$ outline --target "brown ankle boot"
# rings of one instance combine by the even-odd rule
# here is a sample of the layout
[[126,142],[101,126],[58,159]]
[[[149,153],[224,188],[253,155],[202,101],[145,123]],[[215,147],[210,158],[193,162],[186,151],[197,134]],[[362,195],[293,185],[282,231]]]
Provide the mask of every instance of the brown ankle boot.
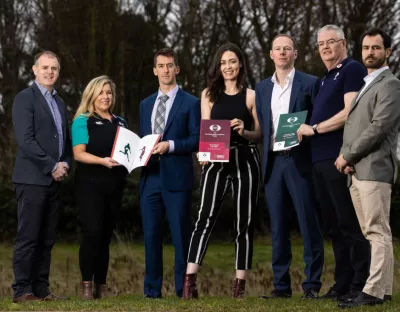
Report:
[[182,299],[187,300],[194,299],[198,299],[198,292],[196,283],[197,275],[198,274],[185,274],[184,280],[184,284],[183,293]]
[[244,297],[246,280],[236,278],[233,283],[232,293],[232,297],[238,299],[243,299]]
[[95,287],[94,298],[97,299],[105,298],[109,296],[108,289],[106,284],[99,284],[95,283]]
[[93,300],[93,285],[91,281],[82,281],[81,284],[81,298],[85,300]]

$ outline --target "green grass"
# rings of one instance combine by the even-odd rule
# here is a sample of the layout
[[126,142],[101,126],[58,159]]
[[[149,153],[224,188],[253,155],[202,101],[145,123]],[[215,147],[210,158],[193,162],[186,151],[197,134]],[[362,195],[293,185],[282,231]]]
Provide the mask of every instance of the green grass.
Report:
[[[87,302],[74,298],[66,303],[46,302],[37,302],[33,304],[14,304],[8,299],[0,299],[0,306],[2,310],[13,311],[149,311],[153,312],[160,311],[208,311],[212,312],[225,311],[269,311],[290,312],[294,311],[298,312],[341,311],[334,302],[325,300],[311,301],[301,300],[299,294],[291,299],[276,299],[268,301],[262,300],[252,297],[240,301],[225,297],[204,297],[195,301],[183,301],[173,297],[169,297],[159,300],[154,300],[144,299],[140,296],[124,296],[115,297],[91,302]],[[385,311],[398,312],[400,309],[400,298],[398,295],[392,303],[386,303],[380,306],[359,308],[353,311]]]
[[[294,239],[292,243],[293,247],[293,259],[291,268],[292,288],[295,295],[291,300],[273,300],[265,301],[256,298],[260,295],[273,290],[273,281],[271,265],[271,241],[269,237],[256,242],[254,250],[253,269],[248,276],[246,287],[246,299],[241,301],[232,300],[230,296],[232,279],[234,278],[234,245],[226,243],[211,243],[198,278],[198,285],[201,299],[197,301],[180,301],[174,295],[173,268],[173,248],[169,245],[164,246],[164,270],[163,295],[165,299],[159,300],[143,299],[144,253],[144,248],[142,244],[136,243],[116,243],[112,245],[108,284],[110,292],[115,296],[110,298],[88,302],[83,301],[78,298],[80,277],[78,259],[78,245],[58,244],[54,247],[51,271],[51,289],[55,294],[72,296],[69,302],[37,302],[30,304],[12,304],[11,299],[12,292],[10,287],[13,277],[11,263],[12,245],[0,245],[0,311],[17,311],[176,311],[313,311],[311,312],[337,310],[336,303],[322,300],[318,301],[301,300],[301,283],[304,278],[302,257],[303,249],[301,239]],[[382,306],[357,309],[355,311],[400,311],[400,243],[396,242],[394,250],[395,256],[395,279],[394,290],[396,294],[392,303],[386,303]],[[324,272],[322,278],[322,294],[333,284],[333,273],[334,263],[331,245],[326,242]]]

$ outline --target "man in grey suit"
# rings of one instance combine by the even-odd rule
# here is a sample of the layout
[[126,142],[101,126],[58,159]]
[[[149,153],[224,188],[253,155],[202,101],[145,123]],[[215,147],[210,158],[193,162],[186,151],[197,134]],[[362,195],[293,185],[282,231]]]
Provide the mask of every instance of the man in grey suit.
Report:
[[15,136],[18,147],[12,180],[15,188],[18,210],[18,230],[14,245],[13,258],[14,281],[12,287],[14,291],[13,303],[38,300],[58,300],[67,299],[51,293],[49,289],[49,275],[51,255],[51,250],[56,240],[56,229],[60,207],[59,192],[59,184],[66,176],[71,164],[72,154],[68,125],[66,105],[56,93],[53,87],[59,76],[60,65],[58,57],[48,50],[35,56],[33,68],[36,82],[16,95],[12,109],[12,117]]
[[362,292],[353,300],[340,303],[339,307],[352,307],[356,306],[380,304],[384,301],[390,301],[392,297],[393,271],[394,260],[393,256],[392,237],[389,222],[391,195],[392,186],[395,182],[397,173],[397,162],[396,155],[397,139],[400,123],[400,82],[390,71],[387,61],[392,51],[391,46],[391,38],[379,28],[372,28],[362,35],[362,60],[368,71],[368,75],[364,78],[365,84],[353,102],[345,125],[343,143],[340,154],[335,163],[338,170],[345,173],[350,173],[351,181],[350,192],[360,226],[364,235],[371,244],[371,262],[369,276]]

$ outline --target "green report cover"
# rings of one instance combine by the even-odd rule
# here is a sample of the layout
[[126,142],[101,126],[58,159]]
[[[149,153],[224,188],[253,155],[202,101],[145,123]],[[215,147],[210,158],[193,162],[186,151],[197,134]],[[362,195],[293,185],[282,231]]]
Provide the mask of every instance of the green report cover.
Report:
[[289,149],[295,146],[299,145],[299,142],[297,134],[297,130],[299,129],[300,125],[305,123],[307,115],[307,110],[299,112],[287,114],[282,114],[280,115],[277,129],[275,139],[273,150],[278,151]]

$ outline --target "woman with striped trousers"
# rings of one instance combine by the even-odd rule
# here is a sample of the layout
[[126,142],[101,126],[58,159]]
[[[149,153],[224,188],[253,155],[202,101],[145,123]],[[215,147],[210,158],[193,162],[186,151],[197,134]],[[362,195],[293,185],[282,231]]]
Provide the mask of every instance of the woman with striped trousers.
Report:
[[235,257],[236,277],[233,284],[232,297],[237,298],[244,298],[246,271],[252,267],[253,242],[253,236],[252,215],[256,207],[260,180],[260,161],[258,152],[254,142],[261,140],[261,133],[256,112],[255,99],[255,92],[244,87],[246,76],[246,68],[241,50],[235,44],[229,43],[220,47],[215,56],[208,74],[208,87],[202,92],[201,105],[202,119],[222,119],[231,121],[230,159],[228,163],[214,162],[199,162],[202,166],[201,183],[201,198],[197,220],[192,235],[189,250],[187,270],[185,276],[183,299],[197,299],[198,295],[196,283],[197,273],[205,255],[211,233],[215,223],[226,192],[231,189],[235,204],[234,210],[236,235],[235,242]]

